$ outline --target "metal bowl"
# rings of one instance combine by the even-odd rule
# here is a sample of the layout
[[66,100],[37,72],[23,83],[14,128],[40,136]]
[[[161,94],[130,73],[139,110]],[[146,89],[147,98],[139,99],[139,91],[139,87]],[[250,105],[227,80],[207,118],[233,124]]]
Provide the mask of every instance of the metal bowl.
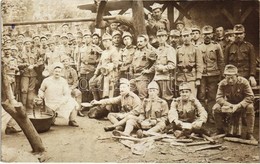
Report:
[[53,117],[55,117],[51,114],[47,113],[36,113],[34,117],[33,113],[28,113],[28,116],[35,128],[38,133],[40,133],[45,132],[49,130],[53,121]]

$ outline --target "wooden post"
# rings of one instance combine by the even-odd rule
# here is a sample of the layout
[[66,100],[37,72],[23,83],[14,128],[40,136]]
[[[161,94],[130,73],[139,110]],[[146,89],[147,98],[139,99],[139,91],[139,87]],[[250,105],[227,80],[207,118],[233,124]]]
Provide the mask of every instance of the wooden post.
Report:
[[11,100],[11,93],[9,85],[10,85],[5,73],[5,66],[2,66],[2,82],[1,86],[2,90],[2,102],[3,100],[2,105],[5,111],[11,115],[21,128],[22,129],[32,148],[33,152],[38,153],[44,152],[45,150],[41,139],[39,135],[35,129],[33,125],[27,116],[27,115],[24,108],[20,102],[20,106],[19,106],[15,108],[10,104],[9,100]]
[[168,7],[167,9],[168,19],[170,23],[170,29],[173,29],[173,24],[174,26],[173,22],[174,24],[174,16],[173,5],[171,3],[167,3]]
[[147,34],[146,28],[144,15],[143,2],[142,0],[138,1],[133,0],[132,3],[133,19],[133,24],[135,31],[135,35],[137,36],[141,34]]

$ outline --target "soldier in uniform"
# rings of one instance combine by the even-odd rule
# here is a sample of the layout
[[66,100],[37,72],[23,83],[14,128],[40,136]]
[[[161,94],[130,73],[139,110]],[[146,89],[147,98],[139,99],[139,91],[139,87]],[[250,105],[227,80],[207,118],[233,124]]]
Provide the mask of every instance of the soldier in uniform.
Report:
[[249,80],[251,86],[253,87],[257,84],[255,79],[256,67],[256,58],[254,48],[252,44],[246,41],[244,41],[245,33],[245,29],[243,25],[241,24],[237,24],[236,26],[235,24],[233,31],[235,35],[235,40],[230,46],[226,48],[225,53],[225,64],[231,64],[237,67],[239,75]]
[[152,10],[152,13],[150,14],[148,14],[148,18],[146,27],[147,29],[147,33],[149,37],[150,42],[153,46],[157,48],[158,46],[158,41],[156,39],[156,33],[159,29],[163,29],[167,31],[171,30],[170,29],[170,24],[168,19],[163,17],[162,16],[162,4],[155,3],[151,6]]
[[[246,138],[250,140],[255,140],[253,135],[255,116],[253,101],[254,99],[254,95],[249,83],[246,79],[238,75],[238,69],[234,65],[226,65],[224,72],[225,79],[222,80],[219,84],[216,99],[217,104],[213,108],[217,131],[218,134],[225,133],[224,127],[229,126],[228,134],[232,135],[241,136],[241,129],[242,127],[241,122],[246,123],[247,127],[247,133]],[[229,116],[229,123],[225,123],[224,120],[227,120],[227,116]],[[242,118],[243,121],[241,121],[241,116]]]
[[192,43],[194,46],[199,46],[199,45],[203,43],[201,41],[200,43],[200,38],[201,32],[199,28],[200,27],[195,26],[191,28],[193,34]]
[[170,31],[170,44],[175,50],[181,47],[182,44],[181,41],[182,43],[181,39],[181,35],[180,31],[174,29]]
[[204,43],[199,46],[199,50],[201,51],[203,59],[203,67],[204,67],[201,80],[201,83],[198,90],[198,98],[202,104],[206,109],[209,115],[209,122],[213,123],[212,108],[215,103],[215,98],[217,91],[218,82],[219,82],[223,73],[224,65],[224,58],[222,50],[220,45],[212,40],[213,38],[213,27],[207,25],[203,27],[202,31],[204,38]]
[[78,79],[78,75],[75,69],[70,66],[71,57],[64,55],[62,56],[61,57],[61,62],[62,62],[64,66],[63,73],[63,77],[67,80],[69,87],[69,88],[71,91],[71,96],[76,100],[79,105],[79,108],[77,109],[78,113],[77,111],[78,116],[84,117],[84,114],[80,112],[82,111],[81,110],[82,95],[81,91],[78,89],[77,89],[79,81]]
[[223,47],[222,51],[223,49],[223,54],[225,54],[225,51],[226,47],[230,46],[232,42],[233,43],[235,39],[234,37],[233,30],[231,29],[227,29],[226,31],[225,29],[225,34],[224,39]]
[[79,76],[80,76],[79,84],[79,88],[81,91],[83,95],[82,100],[84,102],[88,101],[88,102],[92,100],[93,98],[91,93],[90,88],[88,84],[90,79],[94,76],[94,72],[96,71],[96,68],[100,58],[100,56],[102,52],[101,48],[96,45],[92,44],[91,32],[86,32],[84,35],[85,41],[85,45],[81,48],[80,48],[78,52],[78,56],[79,58],[77,59]]
[[123,127],[128,119],[135,118],[137,119],[140,113],[141,103],[141,101],[139,97],[134,93],[130,91],[130,83],[128,79],[122,78],[120,80],[120,95],[116,97],[113,98],[103,99],[99,101],[93,100],[91,103],[95,105],[101,105],[116,104],[120,104],[121,108],[119,112],[115,113],[116,112],[110,112],[107,117],[111,122],[113,125],[105,127],[104,130],[107,131],[111,131],[115,129],[119,130],[123,130]]
[[182,31],[185,27],[185,25],[183,21],[178,20],[175,24],[176,25],[176,29],[181,32],[182,32]]
[[113,47],[114,45],[119,53],[122,49],[123,47],[121,40],[122,42],[122,36],[120,31],[116,30],[114,30],[112,34],[112,39]]
[[158,56],[154,65],[155,71],[154,79],[153,80],[157,82],[159,86],[160,90],[160,97],[166,100],[170,106],[173,96],[173,88],[170,87],[174,86],[170,83],[172,83],[173,70],[175,69],[176,65],[176,51],[169,45],[166,42],[168,38],[167,32],[164,30],[158,30],[157,33],[157,39],[159,43],[159,48],[158,46],[157,52]]
[[[179,87],[180,97],[174,99],[171,105],[168,116],[169,121],[173,128],[174,133],[176,137],[180,137],[181,135],[186,133],[186,135],[191,133],[192,132],[199,133],[203,133],[203,124],[206,123],[208,114],[204,108],[201,104],[196,98],[192,96],[190,84],[185,82],[179,85]],[[177,131],[175,130],[182,130],[182,132],[181,133],[177,135]]]
[[128,32],[124,32],[122,37],[125,47],[120,52],[120,59],[119,70],[120,72],[119,77],[121,78],[125,78],[129,79],[131,78],[129,74],[129,70],[132,63],[133,58],[136,47],[132,44],[133,40],[132,35]]
[[26,108],[28,104],[29,110],[33,108],[33,98],[35,94],[35,89],[37,78],[36,80],[37,74],[35,68],[42,64],[40,60],[40,63],[37,59],[37,55],[32,50],[32,40],[29,38],[25,38],[24,41],[25,48],[20,59],[20,61],[18,61],[18,65],[21,71],[21,95],[22,103]]
[[90,89],[92,93],[95,100],[99,100],[101,98],[109,97],[113,97],[114,95],[115,87],[118,77],[118,66],[120,57],[118,52],[114,46],[112,44],[112,36],[106,33],[102,36],[102,40],[103,44],[106,49],[102,52],[100,60],[95,72],[94,71],[94,76],[90,79],[89,83]]
[[194,46],[191,42],[191,29],[187,28],[183,28],[182,35],[184,43],[177,51],[176,55],[177,61],[177,65],[176,82],[178,86],[181,82],[186,82],[190,83],[192,94],[195,98],[197,95],[197,87],[198,85],[199,87],[203,69],[203,62],[201,53],[199,49]]
[[221,25],[219,28],[218,26],[215,30],[215,41],[220,44],[220,45],[223,50],[224,46],[224,29]]
[[142,100],[147,97],[148,93],[147,92],[147,87],[152,78],[151,76],[154,74],[154,70],[153,65],[156,59],[156,54],[151,50],[147,48],[148,41],[148,37],[145,35],[139,35],[137,39],[137,48],[134,54],[132,64],[130,68],[130,73],[133,78],[130,82],[132,91],[137,91],[140,98]]

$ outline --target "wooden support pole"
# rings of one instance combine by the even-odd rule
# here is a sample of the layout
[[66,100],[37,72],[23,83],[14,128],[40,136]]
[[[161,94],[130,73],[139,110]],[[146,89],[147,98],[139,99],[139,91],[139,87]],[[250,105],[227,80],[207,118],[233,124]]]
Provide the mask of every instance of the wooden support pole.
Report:
[[246,144],[251,145],[258,146],[259,142],[258,144],[258,141],[254,140],[245,140],[240,138],[230,137],[225,137],[224,140],[227,141],[233,142]]
[[143,5],[143,1],[141,0],[139,1],[132,1],[133,20],[133,24],[135,31],[135,36],[137,36],[141,34],[147,34],[145,22]]
[[[58,23],[71,22],[81,22],[94,21],[97,19],[94,17],[90,18],[85,18],[73,19],[69,19],[53,20],[49,20],[37,21],[33,21],[17,22],[11,22],[3,23],[3,26],[11,26],[16,25],[14,26],[27,25],[44,24]],[[111,20],[115,19],[115,16],[105,16],[104,15],[103,20]]]

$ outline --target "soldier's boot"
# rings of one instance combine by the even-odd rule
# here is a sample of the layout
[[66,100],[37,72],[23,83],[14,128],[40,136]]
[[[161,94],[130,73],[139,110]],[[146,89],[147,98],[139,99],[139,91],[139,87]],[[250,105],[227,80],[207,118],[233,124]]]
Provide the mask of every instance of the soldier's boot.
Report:
[[69,118],[69,122],[68,125],[71,126],[78,127],[79,126],[75,120],[76,119],[77,111],[74,109],[70,114]]
[[246,138],[250,140],[256,140],[253,135],[254,128],[255,116],[253,104],[251,104],[247,106],[246,111],[246,118],[247,130],[247,134]]
[[222,113],[220,112],[221,110],[221,106],[219,104],[215,104],[212,108],[213,115],[215,119],[215,123],[217,131],[216,131],[215,135],[221,134],[225,133],[224,128],[223,130],[224,124],[224,122]]
[[36,95],[34,91],[28,91],[27,103],[28,109],[29,111],[33,109],[34,108],[34,104],[33,106],[34,102],[33,102],[35,97],[36,97]]
[[131,133],[134,129],[134,125],[136,124],[135,120],[129,119],[131,120],[127,120],[126,124],[125,129],[123,132],[116,130],[113,131],[113,135],[117,135],[122,136],[120,135],[125,136],[130,136]]

